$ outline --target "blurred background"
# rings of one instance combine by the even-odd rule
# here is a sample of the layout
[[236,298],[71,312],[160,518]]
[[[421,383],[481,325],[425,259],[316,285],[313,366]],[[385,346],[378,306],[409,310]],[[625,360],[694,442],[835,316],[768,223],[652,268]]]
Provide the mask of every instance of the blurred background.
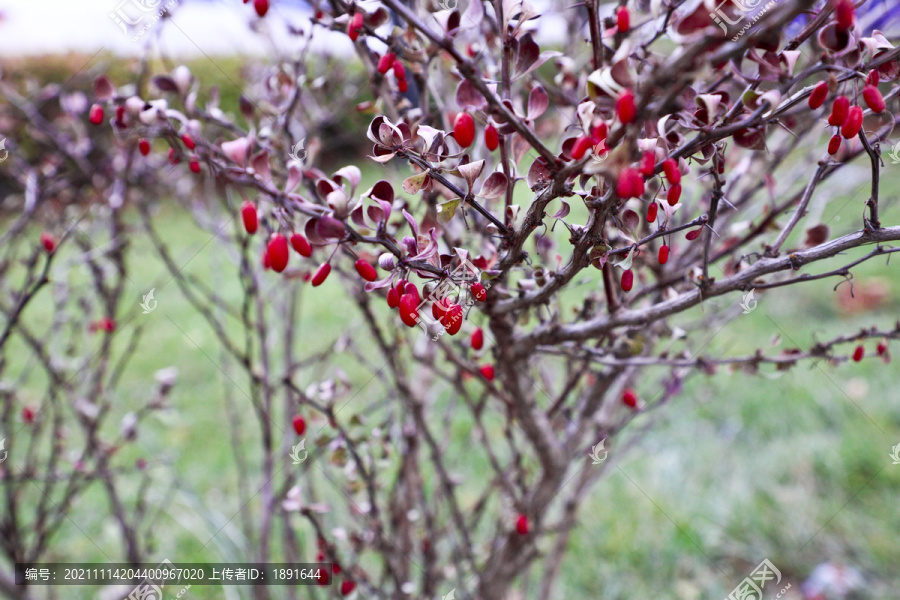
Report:
[[[756,376],[722,369],[707,376],[691,376],[677,401],[645,416],[649,432],[627,454],[610,447],[608,475],[594,492],[571,543],[573,560],[564,562],[560,597],[635,600],[653,597],[693,600],[724,598],[738,582],[721,570],[749,574],[764,558],[772,561],[791,588],[782,598],[900,598],[900,466],[891,460],[892,445],[900,444],[900,370],[873,356],[857,364],[814,363],[786,372]],[[151,521],[159,541],[158,556],[178,562],[241,561],[240,532],[230,519],[236,509],[233,461],[257,445],[252,429],[239,441],[229,435],[228,415],[243,383],[226,378],[216,364],[221,351],[202,318],[167,280],[166,269],[148,246],[131,269],[142,277],[132,291],[136,303],[157,280],[153,330],[122,377],[117,410],[127,414],[132,397],[146,396],[160,370],[178,367],[170,408],[149,421],[121,461],[142,461],[159,474],[154,493],[166,508]],[[206,86],[219,85],[223,111],[237,114],[237,99],[254,65],[265,58],[272,41],[249,30],[250,12],[241,2],[180,1],[173,21],[159,25],[137,42],[129,40],[110,16],[121,4],[114,0],[0,1],[0,65],[7,80],[65,84],[68,90],[89,91],[95,73],[128,73],[131,62],[148,50],[162,71],[184,62]],[[853,290],[830,279],[756,295],[757,309],[738,317],[691,352],[710,356],[751,353],[757,349],[807,348],[817,340],[879,324],[890,327],[900,316],[900,279],[879,260],[859,266]],[[100,493],[87,495],[69,509],[71,518],[53,544],[53,561],[118,561],[121,554]],[[239,289],[218,275],[222,263],[207,233],[193,225],[176,203],[164,204],[154,217],[169,246],[190,261],[188,273],[214,286],[230,302],[239,299]],[[331,341],[347,333],[351,304],[336,282],[310,295],[301,291],[298,325],[310,354],[327,350]],[[860,162],[827,186],[812,204],[835,237],[859,229],[870,169]],[[370,117],[348,109],[334,125],[335,139],[324,139],[319,166],[327,172],[369,152],[363,131]],[[284,50],[294,43],[286,28],[308,26],[303,2],[274,2],[266,33]],[[352,404],[361,408],[384,392],[379,383],[351,361],[309,381],[340,380],[361,391]],[[9,382],[39,405],[43,388],[42,373],[24,350]],[[463,477],[484,467],[467,460],[465,448],[471,429],[461,422],[447,433],[458,440],[447,462]],[[354,56],[350,42],[341,34],[319,37],[317,52],[336,63]],[[900,177],[883,180],[884,223],[900,222]],[[63,598],[113,598],[111,590],[56,588]],[[362,189],[392,174],[390,169],[359,160],[364,169]],[[241,589],[192,588],[189,598],[237,598]],[[799,181],[808,177],[817,159],[812,148],[808,159],[790,165]],[[668,372],[647,370],[650,387],[667,385]],[[34,323],[52,318],[52,302],[46,301],[44,315],[29,314]],[[720,307],[730,299],[717,299],[697,311]],[[518,186],[520,204],[528,201],[525,186]],[[584,278],[576,286],[597,286],[599,282]],[[691,328],[691,312],[677,325]],[[566,9],[549,3],[547,13]],[[778,591],[767,587],[767,599]]]

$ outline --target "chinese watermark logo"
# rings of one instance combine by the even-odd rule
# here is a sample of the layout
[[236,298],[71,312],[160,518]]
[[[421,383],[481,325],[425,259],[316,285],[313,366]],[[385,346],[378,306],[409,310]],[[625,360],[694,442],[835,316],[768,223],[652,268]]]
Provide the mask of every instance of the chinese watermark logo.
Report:
[[742,308],[744,314],[748,314],[755,310],[757,306],[758,302],[754,297],[755,288],[744,294],[740,303],[740,307]]
[[299,167],[302,167],[307,156],[307,152],[305,148],[305,137],[294,145],[289,155],[291,159],[289,165],[295,165]]
[[[729,594],[726,600],[761,600],[763,596],[762,588],[764,588],[767,582],[774,579],[775,586],[779,584],[782,578],[780,571],[766,558],[764,561]],[[775,598],[779,598],[792,586],[788,583]]]
[[4,139],[0,139],[0,163],[4,162],[8,157],[9,154],[5,147],[6,142],[6,138],[2,138]]
[[[748,22],[730,39],[736,41],[777,4],[777,0],[771,0],[760,9],[759,5],[765,0],[724,0],[716,6],[715,11],[710,13],[710,17],[722,30],[725,35],[729,35],[728,26],[737,26],[747,18]],[[758,9],[758,11],[750,18],[750,13]]]
[[[900,465],[900,443],[896,444],[898,445],[892,447],[892,454],[888,455],[892,458],[892,465]],[[2,443],[0,443],[0,448],[2,448]]]
[[122,0],[110,14],[110,17],[123,32],[128,37],[133,41],[137,41],[170,10],[178,4],[178,0],[169,0],[162,6],[163,0]]
[[900,141],[898,141],[893,147],[890,155],[892,164],[900,164]]
[[[291,458],[294,465],[298,465],[305,461],[308,456],[308,452],[305,448],[305,437],[297,444],[292,447],[292,451],[289,457]],[[300,454],[302,451],[302,456]]]
[[606,145],[605,140],[602,140],[596,144],[594,144],[592,149],[591,160],[596,163],[602,163],[606,160],[609,155],[609,150]]
[[154,298],[154,294],[155,288],[152,288],[149,293],[143,296],[143,302],[139,304],[143,310],[143,314],[148,314],[152,312],[156,308],[158,303]]
[[[5,438],[1,440],[0,441],[0,463],[3,463],[7,459],[8,453],[5,449],[5,443],[6,439]],[[900,447],[900,445],[897,446]]]
[[[463,284],[470,284],[479,283],[479,269],[468,260],[464,260],[448,277],[443,279],[416,308],[413,316],[416,323],[428,334],[430,325],[437,329],[437,333],[432,337],[432,341],[436,341],[445,331],[453,328],[459,320],[464,317],[464,311],[453,312],[452,316],[438,317],[436,311],[429,317],[429,311],[425,310],[426,306],[431,303],[444,310],[448,309],[453,303],[452,299],[458,296],[461,292]],[[464,306],[469,307],[473,306],[475,301],[474,297],[470,297]],[[483,285],[486,292],[491,286],[491,282],[485,282]]]
[[[592,465],[598,465],[604,462],[608,456],[608,452],[604,446],[606,440],[605,438],[596,445],[592,447],[589,456],[592,460]],[[602,456],[599,454],[602,450]]]

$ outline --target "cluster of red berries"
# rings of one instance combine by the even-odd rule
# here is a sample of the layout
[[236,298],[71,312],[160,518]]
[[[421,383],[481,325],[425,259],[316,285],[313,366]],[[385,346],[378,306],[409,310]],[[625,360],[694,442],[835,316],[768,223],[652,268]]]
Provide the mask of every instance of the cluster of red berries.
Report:
[[384,76],[388,71],[392,70],[397,81],[399,93],[406,93],[408,89],[408,84],[406,78],[406,73],[405,68],[401,61],[397,59],[394,52],[388,52],[380,58],[377,67],[378,72]]
[[[878,356],[884,358],[886,362],[889,362],[888,351],[888,347],[886,342],[882,341],[877,344],[876,351]],[[865,356],[865,347],[860,343],[855,349],[852,355],[852,360],[855,362],[860,362]]]
[[[261,257],[261,263],[264,269],[271,269],[279,273],[286,269],[290,256],[289,245],[299,254],[304,257],[310,257],[312,253],[312,248],[308,241],[303,235],[293,232],[288,240],[282,233],[275,232],[270,237],[266,247],[263,251]],[[241,208],[241,215],[244,227],[247,233],[253,235],[258,231],[259,223],[257,208],[253,202],[245,201]],[[312,276],[310,280],[313,287],[317,287],[323,283],[331,272],[331,266],[329,261],[321,264]],[[361,258],[356,264],[356,270],[366,281],[374,281],[377,277],[374,268]]]
[[[475,139],[476,131],[474,117],[468,112],[464,111],[458,113],[454,121],[453,130],[453,137],[462,148],[467,148],[471,146]],[[497,128],[493,123],[489,123],[484,130],[484,142],[489,152],[495,151],[499,146],[499,132]]]

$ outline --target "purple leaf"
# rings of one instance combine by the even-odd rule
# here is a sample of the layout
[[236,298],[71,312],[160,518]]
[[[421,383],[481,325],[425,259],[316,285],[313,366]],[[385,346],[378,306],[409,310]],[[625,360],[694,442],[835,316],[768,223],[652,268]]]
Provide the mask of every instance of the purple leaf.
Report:
[[487,102],[483,95],[475,87],[469,80],[465,79],[457,86],[456,97],[457,104],[463,109],[467,109],[482,110],[487,106]]
[[537,118],[545,112],[549,105],[549,99],[547,94],[543,87],[537,84],[530,92],[528,101],[527,118],[533,120]]

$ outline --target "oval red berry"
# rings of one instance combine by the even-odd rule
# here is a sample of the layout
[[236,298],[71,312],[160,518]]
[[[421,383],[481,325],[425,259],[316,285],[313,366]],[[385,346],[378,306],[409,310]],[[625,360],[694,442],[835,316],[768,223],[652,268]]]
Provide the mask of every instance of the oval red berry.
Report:
[[475,135],[474,119],[470,113],[462,112],[457,115],[454,125],[454,137],[459,145],[464,148],[468,147],[473,143]]
[[302,256],[307,257],[311,256],[312,249],[306,238],[302,234],[293,233],[290,238],[290,243],[293,249]]
[[258,229],[258,219],[257,210],[255,204],[249,201],[247,201],[242,204],[241,210],[241,214],[245,230],[250,234],[254,234]]
[[355,268],[358,274],[365,280],[371,282],[377,280],[377,274],[375,269],[369,262],[361,258],[355,262]]
[[268,244],[267,252],[272,269],[277,272],[283,272],[288,263],[289,257],[289,251],[287,239],[281,233],[274,233],[271,237]]
[[327,278],[331,271],[331,267],[330,263],[325,262],[317,270],[311,280],[312,287],[316,287],[322,284]]

